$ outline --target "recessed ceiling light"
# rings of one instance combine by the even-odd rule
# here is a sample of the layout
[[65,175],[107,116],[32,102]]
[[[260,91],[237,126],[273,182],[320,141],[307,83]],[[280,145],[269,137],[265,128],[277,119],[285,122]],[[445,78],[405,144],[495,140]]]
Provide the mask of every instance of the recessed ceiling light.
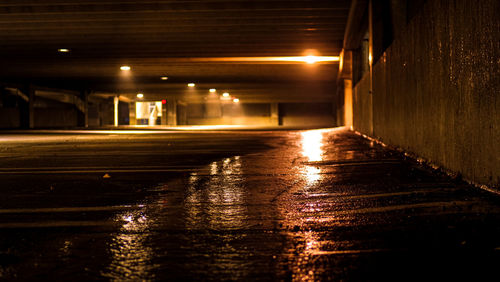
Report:
[[58,52],[65,53],[69,52],[70,50],[66,48],[60,48],[59,50],[58,48]]
[[195,83],[188,83],[188,85],[186,86],[191,87],[195,87]]
[[238,98],[234,98],[236,99],[233,99],[234,104],[235,103],[239,103],[240,100]]
[[121,65],[120,70],[124,71],[128,71],[132,68],[129,66],[122,66]]
[[139,93],[135,96],[137,96],[137,98],[143,98],[144,97],[143,93]]
[[224,97],[228,97],[231,95],[227,92],[226,92],[221,95]]
[[162,75],[161,80],[166,80],[169,78],[167,76],[163,76]]
[[213,93],[217,91],[215,90],[217,89],[213,88],[208,90],[210,91],[208,92]]

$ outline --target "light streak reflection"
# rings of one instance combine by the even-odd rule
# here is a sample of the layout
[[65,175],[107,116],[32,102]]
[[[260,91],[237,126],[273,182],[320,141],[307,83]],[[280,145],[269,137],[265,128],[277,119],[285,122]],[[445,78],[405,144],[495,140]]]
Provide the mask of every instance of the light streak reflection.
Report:
[[[307,158],[307,162],[315,162],[322,161],[325,153],[323,148],[324,144],[324,134],[329,130],[323,130],[312,130],[301,132],[301,138],[302,136],[301,145],[302,153],[303,157]],[[304,168],[304,174],[307,182],[307,186],[313,185],[321,180],[321,169],[315,166],[307,164]]]
[[[211,163],[204,170],[205,172],[194,173],[190,175],[184,204],[185,212],[185,222],[187,230],[217,230],[221,231],[238,230],[248,227],[249,216],[248,207],[245,191],[242,169],[242,158],[235,156]],[[240,235],[235,236],[232,232],[222,232],[217,235],[216,243],[211,245],[209,249],[205,250],[210,256],[211,260],[217,267],[230,272],[242,272],[249,271],[246,266],[234,261],[234,257],[250,257],[250,251],[240,245],[241,239]],[[193,236],[188,238],[193,245],[204,243],[203,239],[193,233]]]
[[288,193],[288,197],[283,197],[283,202],[280,206],[280,211],[284,218],[284,223],[283,225],[287,227],[286,231],[290,239],[284,254],[288,268],[291,272],[291,280],[296,281],[313,281],[320,280],[326,269],[322,265],[315,263],[326,251],[337,243],[321,236],[321,232],[309,229],[310,226],[315,226],[315,222],[326,221],[321,224],[329,224],[337,219],[326,213],[330,206],[330,199],[325,200],[323,197],[316,197],[320,194],[331,195],[323,190],[327,188],[320,184],[324,173],[320,162],[325,161],[328,157],[326,153],[327,137],[337,129],[322,129],[318,130],[311,130],[300,132],[298,141],[299,151],[297,152],[303,161],[301,165],[297,167],[301,169],[301,174],[297,176],[297,181],[302,184],[292,191]]
[[121,280],[125,279],[130,280],[141,280],[147,277],[152,277],[152,272],[156,266],[151,263],[154,253],[151,247],[147,246],[147,241],[150,239],[147,231],[152,223],[152,220],[148,218],[143,207],[141,210],[127,211],[116,215],[115,221],[122,223],[120,230],[113,237],[111,242],[108,247],[111,254],[112,261],[105,271],[101,275],[113,279]]

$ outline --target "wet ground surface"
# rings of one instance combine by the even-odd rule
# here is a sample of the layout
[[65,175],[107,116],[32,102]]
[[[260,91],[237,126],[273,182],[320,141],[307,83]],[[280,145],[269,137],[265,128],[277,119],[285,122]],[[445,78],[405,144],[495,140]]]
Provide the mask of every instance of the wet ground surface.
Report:
[[399,154],[343,129],[283,131],[170,132],[139,134],[108,133],[104,134],[60,133],[0,134],[0,280],[333,280],[337,281],[440,280],[498,281],[500,260],[500,197],[447,177]]

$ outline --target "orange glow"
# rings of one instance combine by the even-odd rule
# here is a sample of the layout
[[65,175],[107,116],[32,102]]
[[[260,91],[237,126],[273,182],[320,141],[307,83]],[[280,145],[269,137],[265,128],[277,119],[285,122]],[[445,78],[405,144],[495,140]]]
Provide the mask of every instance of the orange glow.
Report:
[[310,64],[315,63],[320,63],[337,62],[341,59],[337,56],[319,56],[310,55],[306,56],[284,57],[232,57],[210,58],[197,58],[192,60],[195,61],[218,62],[239,62],[262,63],[306,63]]
[[303,56],[279,57],[216,57],[182,58],[169,58],[168,61],[171,62],[216,62],[239,63],[262,64],[299,64],[311,62],[318,63],[326,63],[339,62],[340,60],[339,56],[318,56],[313,53],[309,53]]
[[310,56],[305,56],[304,61],[305,59],[305,62],[309,64],[313,64],[317,62],[317,58],[316,56],[308,55]]
[[302,137],[302,155],[307,158],[309,162],[318,161],[322,161],[324,151],[322,150],[323,144],[323,136],[324,130],[308,130],[310,131],[305,131],[301,133]]

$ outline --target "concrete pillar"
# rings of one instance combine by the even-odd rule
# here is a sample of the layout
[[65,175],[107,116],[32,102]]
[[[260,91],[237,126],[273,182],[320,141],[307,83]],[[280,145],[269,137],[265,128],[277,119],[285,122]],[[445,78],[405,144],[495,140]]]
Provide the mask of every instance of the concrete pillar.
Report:
[[270,112],[271,124],[274,125],[280,125],[279,122],[279,108],[278,103],[271,103],[270,106]]
[[116,96],[114,98],[114,126],[118,126],[119,112],[119,98],[120,97]]
[[345,126],[351,128],[353,124],[353,114],[352,93],[352,80],[348,79],[344,79],[344,118]]
[[171,100],[167,100],[167,103],[165,104],[162,103],[161,116],[161,124],[162,126],[166,126],[168,123],[168,111],[167,106],[170,101]]
[[373,0],[370,0],[368,9],[369,41],[369,93],[368,102],[371,109],[369,112],[369,135],[373,136],[374,131],[373,128],[373,61],[374,61],[373,42]]
[[177,104],[175,99],[173,98],[171,98],[167,100],[167,124],[170,126],[176,126],[177,124]]
[[82,90],[80,94],[80,99],[82,100],[83,104],[83,112],[78,109],[77,110],[77,126],[87,128],[88,126],[88,101],[89,91],[85,90]]
[[130,102],[129,105],[129,125],[137,125],[136,116],[136,103],[134,102]]
[[21,91],[25,93],[28,98],[27,101],[21,100],[19,100],[20,127],[26,129],[30,129],[34,128],[35,124],[34,108],[35,98],[35,90],[33,86],[29,85]]
[[33,86],[31,84],[28,88],[29,102],[29,128],[31,129],[35,128],[35,90]]

